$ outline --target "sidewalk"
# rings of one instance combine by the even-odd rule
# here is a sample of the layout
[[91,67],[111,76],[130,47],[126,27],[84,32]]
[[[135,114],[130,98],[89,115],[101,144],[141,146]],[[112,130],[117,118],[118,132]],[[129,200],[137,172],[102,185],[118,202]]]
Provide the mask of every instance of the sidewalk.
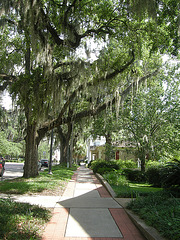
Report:
[[68,184],[66,189],[63,195],[55,205],[53,215],[51,221],[48,223],[44,232],[42,240],[91,240],[89,239],[98,240],[145,240],[145,239],[129,218],[124,209],[113,199],[105,188],[101,185],[99,181],[94,175],[92,171],[82,166],[74,173],[72,180]]

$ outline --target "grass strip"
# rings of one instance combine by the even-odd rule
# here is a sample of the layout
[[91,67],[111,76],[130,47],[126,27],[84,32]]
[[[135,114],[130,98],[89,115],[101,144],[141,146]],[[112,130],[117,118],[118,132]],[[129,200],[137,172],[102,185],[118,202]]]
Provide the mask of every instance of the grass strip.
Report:
[[71,178],[73,174],[76,169],[76,167],[66,169],[68,168],[58,165],[52,167],[52,171],[53,173],[52,175],[48,174],[48,169],[46,169],[42,172],[40,172],[39,176],[35,178],[31,178],[27,179],[23,178],[24,177],[11,180],[8,180],[0,182],[0,193],[11,194],[29,194],[40,193],[46,190],[51,191],[55,190],[58,186],[59,187],[63,190],[65,188],[66,184]]
[[51,215],[49,210],[37,206],[31,205],[27,203],[19,203],[15,202],[10,199],[0,199],[0,230],[1,228],[0,235],[0,239],[12,240],[16,239],[17,240],[28,240],[26,239],[40,240],[41,238],[44,224],[49,220]]

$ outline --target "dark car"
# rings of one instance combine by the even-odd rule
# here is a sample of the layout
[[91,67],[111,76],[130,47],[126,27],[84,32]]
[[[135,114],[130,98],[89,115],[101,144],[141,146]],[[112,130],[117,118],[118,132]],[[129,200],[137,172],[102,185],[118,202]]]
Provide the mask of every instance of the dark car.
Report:
[[4,173],[5,169],[5,161],[2,157],[0,160],[0,177],[2,177]]
[[41,161],[41,166],[48,167],[48,165],[49,161],[46,159],[41,159],[40,163]]

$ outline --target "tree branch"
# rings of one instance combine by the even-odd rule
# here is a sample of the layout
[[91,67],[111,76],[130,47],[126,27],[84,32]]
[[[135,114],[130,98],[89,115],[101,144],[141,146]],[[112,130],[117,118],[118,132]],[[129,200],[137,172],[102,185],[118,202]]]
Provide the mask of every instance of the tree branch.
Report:
[[[79,113],[77,113],[73,118],[72,116],[73,121],[77,122],[78,121],[83,118],[89,116],[94,116],[101,112],[101,111],[105,110],[107,105],[110,104],[115,104],[115,99],[114,97],[112,101],[111,99],[108,103],[102,103],[104,104],[100,105],[95,109],[83,111]],[[150,73],[140,79],[139,82],[140,84],[146,80],[147,79],[151,77],[156,75],[159,71],[159,69],[156,70],[152,73]],[[125,90],[120,94],[122,98],[125,94],[126,96],[134,86],[135,83],[132,84]],[[64,123],[68,123],[69,119],[67,118],[66,118],[61,121]]]
[[0,18],[0,26],[4,26],[6,22],[7,23],[8,23],[12,25],[16,25],[18,24],[14,21],[8,18]]
[[3,81],[3,83],[4,84],[0,85],[0,91],[4,91],[10,84],[12,84],[13,81],[17,79],[18,78],[12,75],[9,75],[1,73],[0,74],[0,79],[4,80]]
[[[82,84],[75,90],[74,90],[65,103],[59,114],[57,118],[48,123],[45,123],[38,131],[39,137],[41,138],[45,136],[46,132],[58,126],[59,125],[67,123],[67,122],[71,120],[68,118],[64,118],[63,120],[63,115],[66,111],[70,104],[76,96],[77,92],[83,90],[84,86],[84,84]],[[126,70],[134,61],[134,53],[131,54],[133,55],[131,60],[119,69],[114,71],[115,72],[108,74],[105,78],[104,76],[97,79],[94,79],[94,81],[87,83],[86,87],[96,86],[104,81],[109,80]],[[79,118],[81,118],[86,117],[91,115],[95,115],[106,108],[107,103],[102,104],[104,105],[99,105],[99,107],[95,110],[89,110],[83,111],[77,114],[73,117],[73,121],[75,121]],[[113,99],[113,103],[115,100],[116,99]]]
[[59,37],[57,32],[53,26],[51,25],[49,20],[43,9],[41,7],[40,11],[41,10],[42,17],[44,21],[43,21],[47,29],[50,33],[56,44],[62,46],[64,44],[64,40],[60,39],[60,37]]

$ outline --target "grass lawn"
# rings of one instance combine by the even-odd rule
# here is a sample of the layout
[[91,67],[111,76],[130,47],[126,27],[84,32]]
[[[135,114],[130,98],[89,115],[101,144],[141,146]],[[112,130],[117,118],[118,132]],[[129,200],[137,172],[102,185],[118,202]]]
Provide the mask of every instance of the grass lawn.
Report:
[[[40,240],[45,223],[50,219],[51,213],[48,209],[43,208],[25,203],[17,203],[10,199],[6,199],[0,198],[0,239],[13,240],[28,240],[26,239]],[[0,193],[12,194],[37,194],[56,195],[61,196],[68,182],[71,178],[73,174],[76,167],[69,169],[63,167],[57,166],[53,166],[52,169],[53,174],[49,175],[47,170],[40,172],[40,174],[37,178],[33,178],[27,179],[21,178],[0,182]]]
[[137,196],[145,196],[149,194],[151,192],[155,192],[162,191],[162,188],[156,188],[151,185],[147,183],[136,183],[128,181],[125,176],[122,175],[118,173],[117,174],[113,172],[114,173],[108,173],[103,175],[103,176],[108,182],[111,186],[116,194],[117,197],[128,198],[134,198]]
[[77,170],[76,169],[75,167],[70,169],[64,168],[66,167],[60,167],[58,164],[57,166],[53,166],[52,169],[53,174],[52,175],[48,174],[48,170],[46,168],[44,172],[40,172],[39,176],[35,178],[23,179],[25,178],[19,178],[11,180],[5,181],[0,182],[0,193],[13,194],[34,194],[36,193],[41,194],[43,191],[43,194],[46,190],[48,192],[45,194],[51,193],[51,195],[56,195],[57,191],[59,192],[58,195],[63,191],[66,186],[67,182],[70,180],[72,175],[74,174],[73,170]]
[[151,185],[144,183],[143,184],[137,183],[130,183],[127,185],[111,185],[111,186],[116,194],[116,196],[120,198],[120,197],[125,198],[134,198],[138,196],[145,196],[152,192],[158,192],[163,190],[160,188],[156,188],[151,186]]

